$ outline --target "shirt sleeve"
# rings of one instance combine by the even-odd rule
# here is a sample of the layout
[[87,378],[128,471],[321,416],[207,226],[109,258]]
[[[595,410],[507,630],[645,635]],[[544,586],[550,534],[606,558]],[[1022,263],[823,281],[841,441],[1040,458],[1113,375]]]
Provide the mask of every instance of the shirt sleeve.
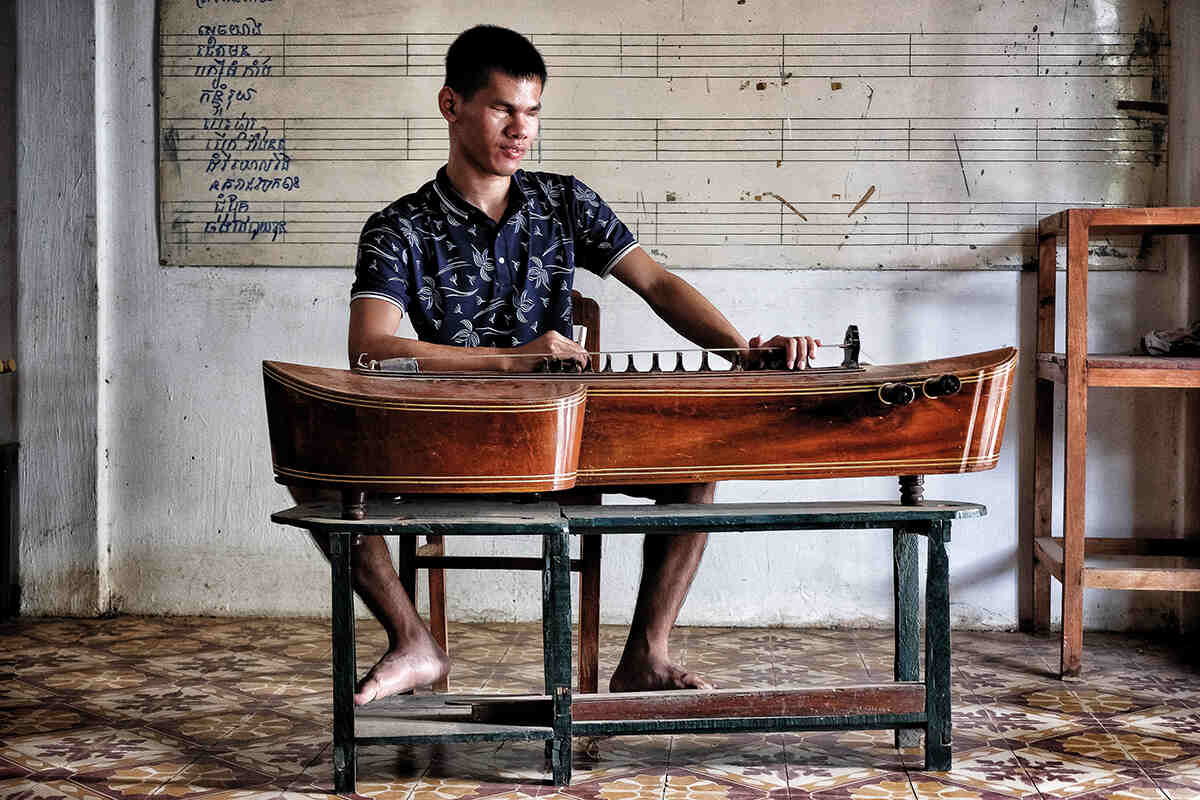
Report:
[[361,297],[377,298],[391,303],[406,313],[412,301],[413,260],[420,257],[413,250],[412,243],[404,232],[403,220],[393,220],[383,212],[377,212],[368,218],[360,235],[355,270],[355,279],[351,289],[351,302]]
[[592,189],[576,178],[571,178],[570,210],[575,233],[576,264],[603,277],[607,276],[617,262],[638,245],[636,237],[621,221],[612,210]]

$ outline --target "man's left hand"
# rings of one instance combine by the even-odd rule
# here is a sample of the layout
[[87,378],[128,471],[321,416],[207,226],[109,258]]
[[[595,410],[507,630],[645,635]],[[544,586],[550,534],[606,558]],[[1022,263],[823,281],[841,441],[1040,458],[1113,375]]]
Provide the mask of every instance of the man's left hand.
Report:
[[807,369],[822,340],[809,336],[789,336],[777,335],[765,341],[759,335],[749,339],[748,367],[753,368],[763,368],[769,350],[780,351],[784,357],[783,369]]

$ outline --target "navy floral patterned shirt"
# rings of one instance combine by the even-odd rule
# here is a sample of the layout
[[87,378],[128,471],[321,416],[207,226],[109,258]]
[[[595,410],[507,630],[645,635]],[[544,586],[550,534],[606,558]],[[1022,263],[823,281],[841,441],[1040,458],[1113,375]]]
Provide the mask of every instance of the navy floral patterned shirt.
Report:
[[409,315],[419,339],[441,344],[512,347],[522,345],[553,329],[570,338],[572,331],[571,290],[577,265],[604,277],[622,257],[638,245],[635,237],[595,192],[572,176],[518,170],[512,177],[507,208],[499,224],[463,199],[450,183],[443,166],[432,181],[369,217],[361,234],[351,300],[372,296],[392,303]]

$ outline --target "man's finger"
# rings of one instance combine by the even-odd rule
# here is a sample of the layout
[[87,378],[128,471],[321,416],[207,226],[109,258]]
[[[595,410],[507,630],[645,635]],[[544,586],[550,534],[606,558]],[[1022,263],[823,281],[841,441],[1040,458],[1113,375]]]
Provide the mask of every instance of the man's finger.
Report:
[[789,336],[785,338],[786,356],[786,364],[788,369],[795,369],[799,364],[799,355],[797,338]]

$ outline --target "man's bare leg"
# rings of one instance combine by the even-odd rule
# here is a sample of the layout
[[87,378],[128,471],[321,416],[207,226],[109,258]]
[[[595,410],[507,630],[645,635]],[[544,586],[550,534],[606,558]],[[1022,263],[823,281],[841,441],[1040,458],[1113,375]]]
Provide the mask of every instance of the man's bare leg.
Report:
[[[649,691],[672,689],[709,689],[713,686],[703,678],[672,663],[668,651],[668,638],[700,563],[707,541],[707,533],[670,534],[645,536],[642,573],[634,615],[623,654],[610,682],[611,692]],[[667,491],[652,493],[659,504],[675,502],[708,503],[713,502],[715,483],[663,488]]]
[[[430,684],[444,676],[449,671],[449,659],[436,643],[415,609],[396,572],[383,536],[361,536],[352,550],[352,565],[355,590],[384,628],[388,636],[388,650],[359,683],[354,698],[355,705],[364,705],[372,700]],[[329,553],[327,537],[314,534],[314,539],[323,552]]]

